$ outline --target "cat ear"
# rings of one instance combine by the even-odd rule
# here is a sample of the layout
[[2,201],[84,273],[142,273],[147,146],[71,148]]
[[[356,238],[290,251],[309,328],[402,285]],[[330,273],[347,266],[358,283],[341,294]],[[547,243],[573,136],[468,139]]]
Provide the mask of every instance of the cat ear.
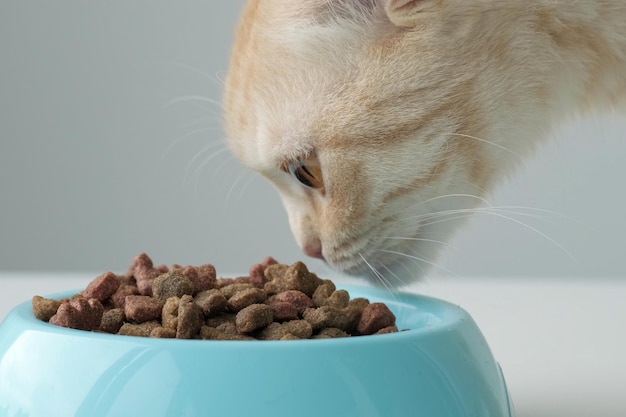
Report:
[[408,27],[413,26],[418,15],[423,12],[433,7],[433,3],[439,2],[441,0],[385,0],[385,10],[389,20],[397,26],[404,27]]

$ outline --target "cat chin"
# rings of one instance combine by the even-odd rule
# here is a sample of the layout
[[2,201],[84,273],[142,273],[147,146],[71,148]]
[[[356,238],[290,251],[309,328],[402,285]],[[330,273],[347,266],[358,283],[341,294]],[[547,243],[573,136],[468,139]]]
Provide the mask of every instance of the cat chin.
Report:
[[406,286],[423,279],[432,266],[429,263],[401,256],[394,257],[386,257],[386,259],[377,259],[365,262],[355,263],[348,266],[343,265],[337,266],[326,263],[334,270],[352,278],[355,278],[366,282],[367,284],[386,289],[398,288]]
[[467,218],[452,218],[446,221],[422,226],[410,236],[402,239],[392,240],[378,240],[379,244],[369,248],[365,251],[347,258],[343,258],[341,262],[326,262],[330,267],[344,274],[364,280],[376,286],[387,288],[394,288],[406,286],[419,281],[432,272],[439,273],[451,273],[438,263],[438,257],[449,241]]
[[376,286],[390,288],[404,286],[420,280],[429,272],[433,263],[426,259],[435,256],[433,249],[419,241],[403,240],[397,245],[386,248],[374,248],[368,253],[360,253],[349,258],[343,258],[341,262],[325,261],[328,266],[335,270],[351,277],[361,279]]

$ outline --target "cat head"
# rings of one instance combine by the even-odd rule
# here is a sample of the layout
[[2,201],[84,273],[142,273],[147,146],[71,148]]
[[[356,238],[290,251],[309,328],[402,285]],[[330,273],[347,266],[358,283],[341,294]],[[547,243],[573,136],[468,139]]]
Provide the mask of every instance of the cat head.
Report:
[[513,29],[505,30],[502,16],[484,14],[485,1],[407,0],[259,0],[248,3],[238,30],[226,83],[225,114],[230,146],[238,158],[270,180],[282,198],[296,240],[308,255],[324,259],[332,267],[351,274],[365,275],[397,285],[424,274],[457,225],[482,200],[485,192],[506,167],[512,165],[527,144],[526,135],[533,135],[541,123],[532,123],[516,138],[509,130],[540,116],[541,87],[524,77],[524,57],[512,53]]

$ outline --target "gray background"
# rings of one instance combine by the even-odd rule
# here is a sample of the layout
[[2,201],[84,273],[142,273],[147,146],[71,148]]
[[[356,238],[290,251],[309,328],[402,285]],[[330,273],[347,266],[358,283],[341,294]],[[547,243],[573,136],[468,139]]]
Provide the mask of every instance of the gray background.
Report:
[[[286,217],[275,192],[265,181],[246,172],[225,149],[219,106],[234,26],[244,1],[132,1],[0,0],[0,270],[125,270],[133,256],[145,250],[157,263],[195,264],[212,261],[222,271],[238,271],[270,254],[287,263],[303,258],[289,233]],[[599,115],[571,122],[489,197],[493,206],[521,207],[508,219],[498,216],[479,215],[462,231],[434,268],[432,275],[516,277],[623,276],[626,264],[624,245],[626,201],[623,182],[626,177],[626,120],[623,116]]]

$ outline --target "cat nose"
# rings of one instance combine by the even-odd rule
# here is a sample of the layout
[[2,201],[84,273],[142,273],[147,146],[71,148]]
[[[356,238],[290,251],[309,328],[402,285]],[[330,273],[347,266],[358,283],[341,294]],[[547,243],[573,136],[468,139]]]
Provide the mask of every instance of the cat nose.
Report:
[[324,260],[322,252],[322,246],[321,242],[319,238],[311,239],[304,245],[303,250],[308,256],[319,259]]

